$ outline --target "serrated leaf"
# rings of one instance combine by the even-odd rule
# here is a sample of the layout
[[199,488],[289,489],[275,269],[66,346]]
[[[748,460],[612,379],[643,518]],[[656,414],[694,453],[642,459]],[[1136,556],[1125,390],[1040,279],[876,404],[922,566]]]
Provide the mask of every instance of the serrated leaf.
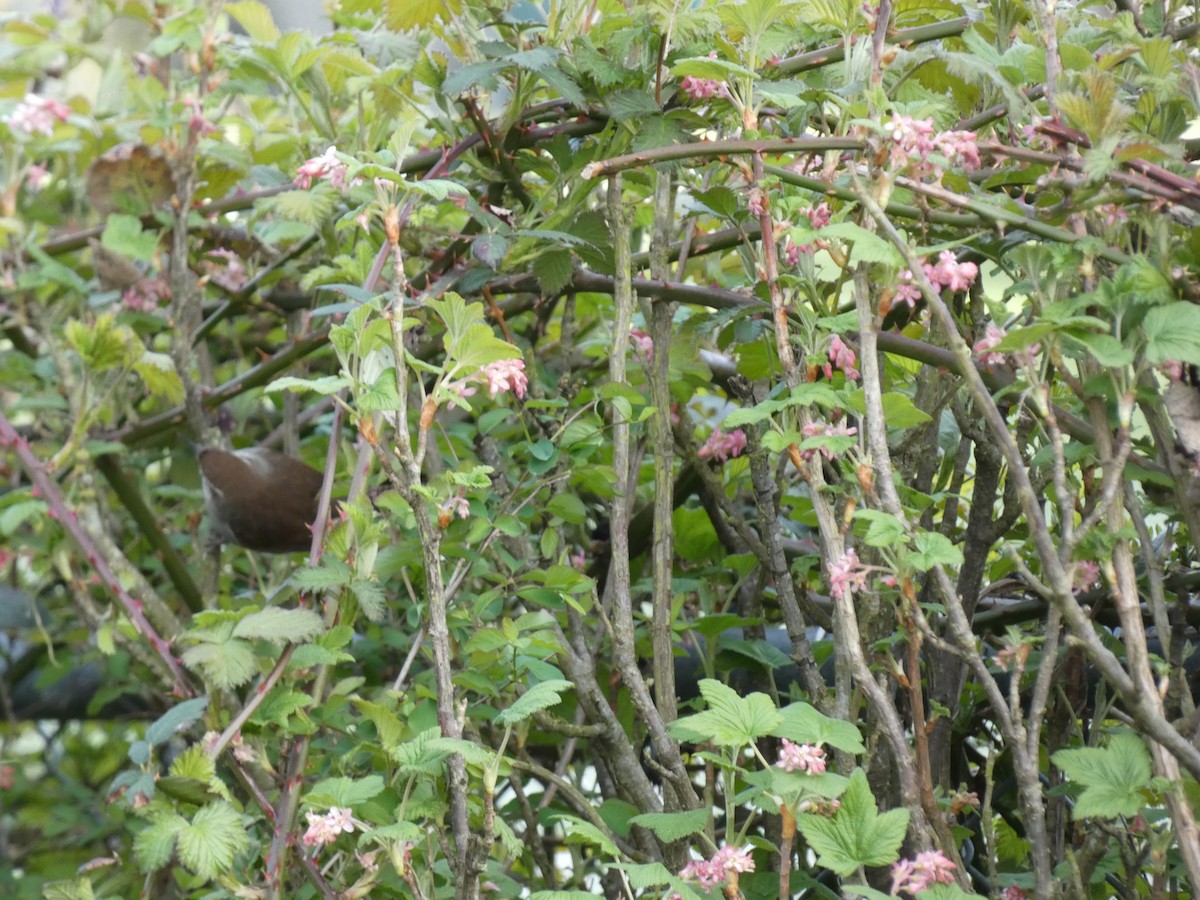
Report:
[[539,283],[542,294],[548,297],[555,296],[570,282],[574,273],[574,261],[572,253],[565,249],[552,249],[538,255],[532,262],[532,270]]
[[140,219],[136,216],[121,214],[112,214],[108,218],[100,239],[102,246],[111,251],[129,259],[148,263],[153,261],[158,244],[158,234],[143,230]]
[[850,264],[865,263],[880,263],[894,266],[901,262],[899,253],[893,245],[873,232],[851,222],[837,222],[820,229],[820,234],[824,237],[838,238],[851,244]]
[[1144,355],[1147,362],[1156,365],[1169,361],[1177,361],[1193,365],[1200,365],[1200,307],[1188,302],[1176,302],[1153,308],[1146,315],[1142,323],[1145,345]]
[[731,688],[714,679],[701,679],[699,689],[709,708],[703,712],[678,719],[669,726],[670,733],[679,738],[696,742],[709,741],[724,747],[741,747],[753,742],[760,737],[771,734],[778,725],[780,719],[778,710],[767,695],[757,692],[742,697]]
[[280,32],[274,22],[270,9],[257,0],[238,0],[238,2],[224,3],[223,8],[254,40],[269,44],[277,42],[280,37]]
[[866,752],[859,729],[852,723],[825,716],[809,704],[801,702],[793,702],[780,710],[780,722],[772,734],[795,742],[820,746],[826,745],[845,752],[856,754]]
[[171,812],[159,812],[151,815],[149,825],[138,833],[134,841],[134,857],[140,869],[148,873],[160,869],[169,862],[174,851],[177,837],[181,830],[188,825],[183,817]]
[[507,63],[502,60],[489,60],[467,65],[449,74],[443,82],[442,89],[445,94],[451,97],[456,97],[480,84],[487,85],[496,75],[507,67]]
[[827,408],[838,408],[841,404],[837,392],[825,382],[812,382],[798,385],[785,396],[764,401],[752,407],[736,410],[728,414],[722,422],[722,426],[726,431],[749,424],[765,421],[777,413],[792,407],[816,405]]
[[234,628],[233,634],[234,638],[263,639],[277,643],[298,643],[308,640],[321,633],[324,626],[321,618],[315,611],[307,609],[285,609],[277,607],[268,607],[257,612],[249,614],[238,622]]
[[817,854],[817,864],[845,877],[852,875],[863,866],[884,866],[896,861],[908,826],[909,814],[908,809],[894,809],[879,815],[864,770],[856,769],[851,776],[849,785],[840,798],[840,807],[832,817],[807,814],[797,815],[797,826],[810,846]]
[[89,877],[79,877],[74,879],[50,882],[43,886],[41,896],[43,900],[95,900],[95,893]]
[[184,389],[181,380],[169,355],[146,350],[141,358],[133,367],[152,396],[164,398],[173,403],[182,403],[184,398]]
[[216,687],[227,690],[235,688],[249,681],[257,671],[257,665],[252,649],[247,642],[240,640],[232,640],[221,643],[205,643],[186,649],[182,655],[182,660],[187,667],[200,672],[202,676]]
[[351,590],[358,601],[361,609],[370,621],[377,622],[382,620],[386,612],[386,605],[387,595],[383,584],[373,579],[355,578],[351,583]]
[[404,31],[425,27],[457,12],[460,4],[454,0],[392,0],[384,0],[383,6],[384,22],[391,31]]
[[521,721],[539,711],[558,705],[562,702],[562,693],[574,687],[573,682],[557,679],[539,683],[530,687],[523,695],[496,716],[496,721],[502,725],[511,725]]
[[955,545],[944,535],[938,532],[920,531],[914,535],[915,550],[904,555],[905,563],[912,566],[916,571],[925,572],[937,565],[947,566],[953,568],[961,566],[964,558],[961,549]]
[[869,523],[863,542],[872,547],[890,547],[905,541],[906,533],[904,523],[896,517],[880,510],[862,509],[855,510],[854,519],[857,521],[861,520]]
[[300,590],[304,592],[318,592],[333,588],[340,588],[348,585],[352,577],[351,571],[345,563],[338,560],[325,559],[320,565],[313,567],[303,567],[293,572],[291,578],[292,583]]
[[1152,773],[1149,754],[1141,738],[1127,730],[1112,735],[1106,747],[1060,750],[1050,757],[1054,764],[1083,789],[1072,810],[1072,819],[1130,817],[1137,815],[1147,803],[1146,793],[1149,789]]
[[398,746],[407,730],[406,726],[402,723],[394,710],[388,708],[382,704],[358,699],[353,701],[356,708],[365,715],[374,723],[378,737],[380,746],[389,753]]
[[185,730],[201,718],[208,708],[209,700],[206,695],[182,702],[166,712],[151,724],[146,731],[145,739],[150,746],[157,746],[163,744],[175,735]]
[[648,813],[635,816],[630,819],[630,823],[642,826],[653,832],[663,842],[672,842],[696,834],[705,832],[708,825],[709,812],[703,808],[684,812],[666,813]]
[[305,796],[305,801],[341,807],[353,807],[373,799],[383,791],[385,786],[383,779],[377,775],[370,775],[362,778],[336,777],[321,780],[312,786]]
[[287,191],[262,203],[264,207],[281,218],[317,228],[329,218],[336,206],[339,197],[336,191],[325,183],[321,183],[308,190],[297,190]]
[[208,805],[199,810],[188,824],[179,830],[177,840],[179,858],[187,868],[200,877],[210,879],[230,872],[237,855],[249,846],[250,837],[240,815],[230,804],[222,802]]

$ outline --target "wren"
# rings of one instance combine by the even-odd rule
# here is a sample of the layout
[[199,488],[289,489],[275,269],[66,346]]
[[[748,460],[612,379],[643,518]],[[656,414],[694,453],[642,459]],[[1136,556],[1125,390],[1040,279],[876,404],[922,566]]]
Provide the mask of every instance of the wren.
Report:
[[296,459],[266,448],[258,447],[229,451],[202,446],[197,452],[210,524],[210,541],[220,544],[233,544],[252,550],[270,553],[283,553],[309,550],[312,540],[311,527],[317,516],[319,495],[324,478],[323,474]]

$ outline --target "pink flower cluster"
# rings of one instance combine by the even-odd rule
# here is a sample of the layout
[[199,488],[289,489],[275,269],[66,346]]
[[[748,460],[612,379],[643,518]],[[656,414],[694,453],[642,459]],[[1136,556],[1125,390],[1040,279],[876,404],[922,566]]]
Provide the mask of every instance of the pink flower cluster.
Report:
[[890,894],[897,897],[903,890],[915,895],[935,884],[954,884],[955,865],[940,851],[926,851],[918,854],[913,860],[902,859],[892,865],[892,884]]
[[447,520],[456,515],[461,519],[468,519],[470,512],[469,502],[466,497],[457,496],[449,498],[439,506],[439,510],[446,516]]
[[[833,424],[823,421],[813,421],[802,426],[801,433],[804,438],[821,436],[840,437],[854,436],[858,433],[855,427],[842,424]],[[835,454],[829,447],[822,447],[818,449],[813,448],[800,450],[801,457],[806,461],[811,459],[818,452],[827,459],[832,460]]]
[[788,772],[798,771],[803,773],[816,774],[826,772],[827,764],[825,751],[818,746],[810,744],[796,744],[785,738],[782,743],[777,765]]
[[[789,237],[784,246],[784,257],[787,264],[794,267],[798,264],[801,254],[811,254],[816,249],[824,248],[827,244],[822,240],[817,240],[813,244],[795,245]],[[825,201],[817,206],[801,209],[800,214],[807,217],[812,228],[819,229],[830,224],[831,218],[831,210]]]
[[1090,590],[1100,585],[1101,581],[1099,564],[1090,560],[1076,562],[1073,575],[1073,591],[1077,594]]
[[[304,189],[310,188],[314,179],[322,179],[327,180],[336,188],[345,190],[348,166],[338,158],[336,146],[330,146],[321,156],[310,158],[297,170],[297,175],[293,182],[297,186]],[[358,185],[362,180],[356,179],[350,186]]]
[[968,171],[978,168],[981,164],[975,132],[959,131],[935,132],[933,119],[916,120],[906,115],[898,115],[883,126],[892,143],[889,156],[891,164],[898,169],[912,167],[915,174],[940,177],[941,167],[928,158],[936,152],[952,165],[959,164]]
[[703,100],[715,97],[726,98],[731,97],[727,86],[722,80],[701,78],[693,76],[685,76],[680,83],[680,89],[690,98],[694,100]]
[[308,827],[302,838],[302,843],[309,847],[318,847],[334,842],[341,833],[350,833],[354,831],[354,825],[349,808],[343,810],[333,806],[326,814],[311,812],[306,813]]
[[[984,337],[975,343],[972,348],[975,353],[979,355],[980,364],[986,368],[994,368],[1007,362],[1006,353],[992,350],[1006,337],[1006,330],[990,322],[986,327]],[[1013,352],[1012,357],[1017,364],[1023,366],[1032,366],[1041,345],[1036,343],[1024,349]]]
[[861,374],[855,366],[857,360],[856,355],[852,349],[844,343],[839,335],[834,335],[828,353],[828,362],[823,365],[822,369],[827,379],[831,379],[834,368],[842,370],[848,381],[857,381]]
[[755,187],[751,189],[748,201],[748,211],[757,218],[767,214],[769,210],[769,202],[766,193],[759,187]]
[[163,278],[143,278],[130,287],[126,288],[122,295],[122,304],[126,309],[136,312],[154,313],[164,300],[169,300],[171,296],[170,286]]
[[722,463],[733,457],[741,455],[745,450],[747,443],[743,429],[737,429],[729,433],[725,433],[718,427],[712,433],[697,453],[699,458],[711,458]]
[[51,137],[56,122],[66,122],[72,110],[60,101],[30,93],[25,95],[24,99],[4,120],[12,129],[32,134],[38,133]]
[[696,879],[703,888],[713,888],[725,882],[729,875],[735,873],[753,872],[755,868],[750,847],[740,848],[726,846],[717,851],[710,860],[692,860],[679,873],[683,879]]
[[860,561],[854,549],[847,549],[839,559],[830,564],[829,569],[830,591],[835,600],[845,600],[850,599],[853,592],[865,588],[869,570],[867,566]]
[[649,334],[640,329],[634,328],[630,330],[630,341],[636,355],[643,360],[648,361],[652,360],[654,347],[653,341]]
[[[971,261],[959,262],[955,253],[949,250],[940,252],[936,264],[922,264],[922,270],[934,287],[947,288],[955,292],[968,290],[978,275],[978,266]],[[910,308],[915,308],[916,301],[922,297],[919,287],[914,283],[912,270],[906,269],[899,272],[899,283],[895,290],[894,302],[905,302]]]
[[447,383],[446,388],[464,398],[472,396],[477,392],[472,383],[486,384],[491,398],[511,390],[519,399],[525,396],[528,384],[524,361],[520,359],[506,359],[491,363],[481,368],[472,376]]

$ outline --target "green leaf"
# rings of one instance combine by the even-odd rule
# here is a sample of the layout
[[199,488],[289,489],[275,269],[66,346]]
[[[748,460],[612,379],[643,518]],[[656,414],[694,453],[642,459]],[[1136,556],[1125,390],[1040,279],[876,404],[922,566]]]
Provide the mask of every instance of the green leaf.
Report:
[[572,682],[560,679],[554,679],[531,686],[521,697],[497,715],[496,720],[500,725],[511,725],[521,721],[539,711],[558,705],[562,702],[562,693],[574,687]]
[[84,876],[75,879],[49,882],[42,889],[41,900],[93,900],[96,896],[90,880]]
[[163,811],[151,814],[149,825],[138,833],[134,841],[134,857],[141,870],[148,873],[161,868],[169,862],[174,851],[177,837],[181,830],[187,826],[187,820],[173,812]]
[[277,607],[267,607],[240,620],[234,628],[233,636],[237,638],[256,639],[263,639],[278,643],[297,643],[311,639],[322,632],[324,627],[321,618],[315,611],[308,609],[285,609]]
[[780,721],[780,713],[767,695],[755,692],[743,697],[729,687],[714,679],[702,679],[698,685],[708,707],[704,712],[681,718],[670,724],[669,733],[679,738],[696,742],[709,741],[723,747],[742,747],[763,736],[772,734]]
[[726,431],[746,425],[764,421],[779,412],[792,407],[815,405],[834,409],[841,405],[837,392],[825,382],[813,382],[800,384],[793,388],[786,397],[767,400],[748,409],[735,410],[728,414],[721,424]]
[[648,829],[664,842],[672,842],[696,834],[704,833],[708,825],[709,812],[703,808],[691,811],[671,813],[648,813],[635,816],[629,820],[631,824],[639,825]]
[[341,588],[346,586],[351,582],[352,574],[348,566],[343,562],[336,560],[326,559],[320,565],[313,567],[303,567],[293,572],[291,578],[292,583],[300,590],[304,592],[318,592],[334,588]]
[[938,532],[920,531],[914,537],[914,543],[917,549],[905,555],[904,561],[918,571],[925,572],[937,565],[955,568],[963,564],[964,559],[961,549],[955,545],[944,535]]
[[384,617],[387,606],[387,593],[383,584],[373,578],[355,578],[351,583],[350,587],[362,610],[369,620],[373,622],[380,622]]
[[178,830],[177,841],[179,857],[185,866],[201,878],[210,879],[230,872],[237,855],[250,846],[250,838],[241,815],[229,803],[220,802],[204,807],[197,812],[190,823]]
[[909,812],[905,809],[894,809],[879,815],[864,770],[856,769],[850,777],[850,784],[840,798],[841,806],[832,817],[804,814],[797,816],[797,825],[811,848],[817,853],[817,864],[845,877],[853,874],[861,866],[884,866],[896,861],[908,826]]
[[184,398],[184,388],[170,356],[166,354],[153,352],[146,350],[138,362],[134,363],[134,368],[152,396],[163,398],[173,403],[182,403]]
[[552,818],[561,825],[566,836],[567,843],[588,845],[597,848],[601,854],[618,859],[621,855],[617,847],[606,834],[593,824],[575,816],[562,814]]
[[859,730],[854,724],[825,716],[807,702],[793,702],[780,710],[780,722],[771,734],[795,742],[820,746],[826,745],[845,752],[858,754],[866,751]]
[[1112,735],[1106,747],[1060,750],[1050,757],[1054,764],[1083,789],[1072,810],[1072,817],[1077,820],[1093,817],[1097,818],[1134,817],[1147,805],[1152,772],[1149,754],[1141,738],[1131,732],[1123,731]]
[[257,0],[238,0],[238,2],[225,3],[223,8],[254,40],[269,44],[277,42],[280,37],[280,32],[274,22],[269,8]]
[[126,258],[148,263],[153,261],[158,244],[158,236],[155,232],[143,231],[140,219],[135,216],[123,214],[111,214],[108,219],[101,237],[102,246]]
[[906,537],[904,523],[893,515],[879,510],[861,509],[855,511],[854,517],[855,521],[867,521],[868,527],[863,541],[869,546],[876,547],[891,547],[904,542]]
[[373,799],[384,791],[385,783],[380,775],[370,775],[362,778],[336,777],[324,779],[313,785],[305,795],[305,801],[312,804],[343,807],[353,807]]
[[532,270],[539,283],[543,295],[549,297],[556,296],[570,282],[574,272],[574,258],[569,250],[562,248],[554,248],[540,254],[532,261]]
[[587,509],[579,497],[574,494],[562,492],[554,495],[546,505],[547,512],[562,519],[569,524],[585,524],[587,517]]
[[[886,392],[881,397],[886,428],[906,428],[931,422],[930,415],[916,407],[908,396],[897,392]],[[861,415],[866,413],[865,396],[862,390],[857,390],[848,399],[848,405]]]
[[258,670],[252,647],[244,640],[230,640],[223,642],[205,642],[184,651],[182,661],[190,668],[199,672],[216,687],[228,690],[239,686],[249,681]]
[[382,704],[359,699],[352,700],[357,709],[371,720],[375,726],[380,746],[389,753],[399,745],[407,731],[407,726],[401,722],[395,711]]
[[1146,315],[1142,323],[1145,346],[1144,354],[1147,362],[1154,366],[1167,361],[1177,361],[1193,365],[1200,365],[1200,307],[1188,302],[1178,302],[1152,308]]
[[152,746],[161,745],[179,733],[183,732],[202,717],[208,708],[209,700],[206,695],[185,701],[173,707],[152,723],[146,730],[145,740]]
[[865,263],[878,263],[898,267],[903,263],[899,253],[893,245],[873,232],[851,222],[844,221],[828,225],[820,230],[820,234],[824,237],[838,238],[851,244],[850,264]]
[[264,388],[265,392],[270,393],[286,391],[300,392],[312,392],[321,395],[331,395],[349,387],[351,383],[349,379],[342,375],[313,378],[303,378],[291,376],[282,377],[272,381]]

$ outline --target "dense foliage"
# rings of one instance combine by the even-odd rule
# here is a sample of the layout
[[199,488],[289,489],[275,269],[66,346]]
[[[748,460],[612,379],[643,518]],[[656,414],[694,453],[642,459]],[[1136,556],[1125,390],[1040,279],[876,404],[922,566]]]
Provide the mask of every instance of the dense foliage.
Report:
[[[1192,896],[1200,882],[1194,587],[1200,539],[1200,228],[1200,85],[1192,4],[810,0],[618,3],[341,0],[329,34],[280,33],[259,1],[95,0],[82,12],[5,19],[0,45],[0,564],[0,709],[0,890],[5,896],[474,897]],[[326,472],[310,557],[211,547],[194,445],[280,449]]]

